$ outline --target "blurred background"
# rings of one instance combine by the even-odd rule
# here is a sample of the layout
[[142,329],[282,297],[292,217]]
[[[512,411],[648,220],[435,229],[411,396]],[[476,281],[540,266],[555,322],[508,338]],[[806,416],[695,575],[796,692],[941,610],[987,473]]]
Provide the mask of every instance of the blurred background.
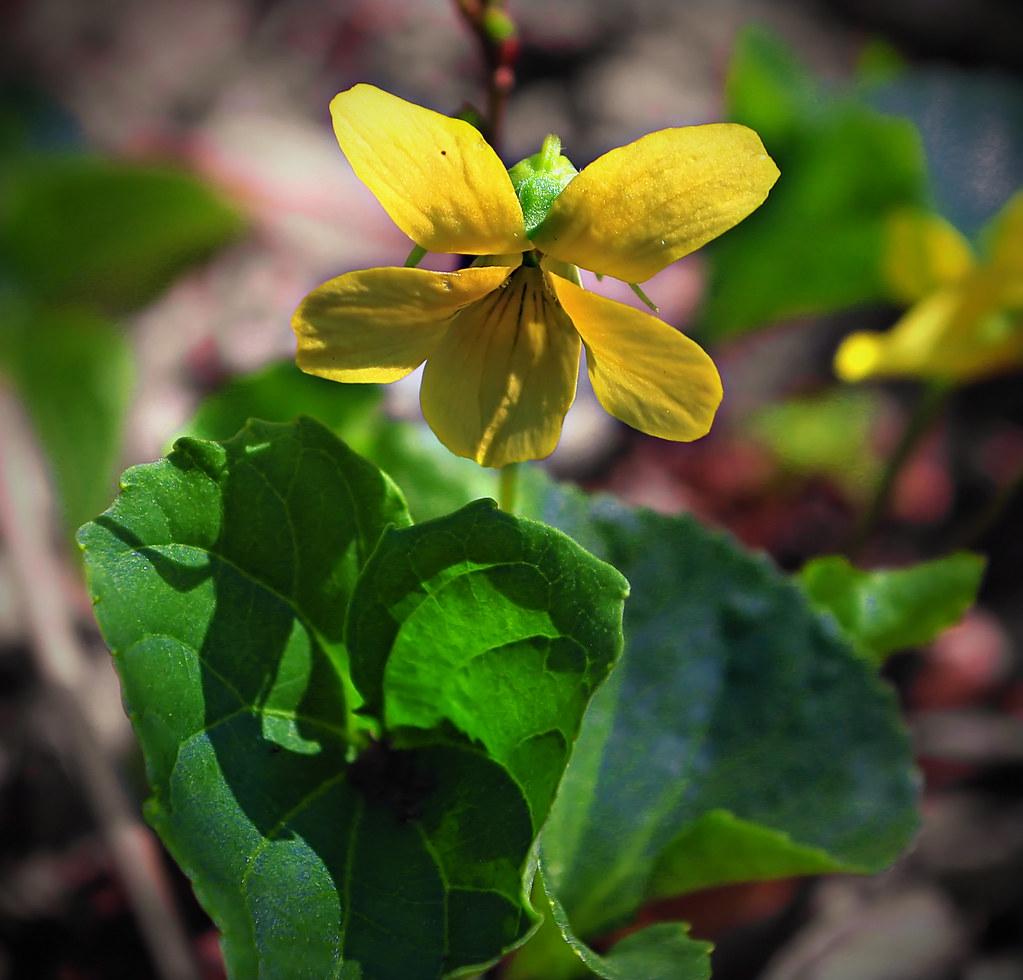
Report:
[[[841,877],[732,886],[645,911],[644,919],[687,917],[696,935],[716,941],[716,977],[782,980],[1011,980],[1023,977],[1023,493],[1023,393],[1016,364],[941,394],[911,378],[855,385],[838,383],[831,357],[851,330],[889,328],[906,308],[886,283],[882,259],[888,218],[908,205],[941,215],[982,248],[985,228],[1023,182],[1023,7],[1012,0],[689,0],[509,0],[517,35],[500,151],[510,166],[555,131],[576,166],[658,127],[732,119],[756,127],[783,174],[767,205],[716,244],[662,272],[644,287],[665,318],[709,347],[723,374],[727,398],[711,436],[693,445],[668,444],[626,429],[601,411],[584,381],[549,469],[557,476],[666,513],[692,511],[795,570],[811,556],[853,549],[862,565],[899,565],[973,547],[990,561],[978,607],[930,646],[893,657],[885,669],[903,701],[925,781],[924,827],[913,853],[876,879]],[[293,370],[290,313],[312,286],[350,269],[402,263],[410,245],[350,171],[332,136],[326,106],[336,92],[362,80],[446,113],[485,104],[486,72],[478,43],[451,1],[435,0],[8,0],[0,4],[0,832],[0,978],[134,978],[157,975],[139,904],[177,929],[204,978],[223,976],[215,934],[182,877],[138,818],[146,785],[109,659],[94,627],[71,535],[110,502],[123,467],[158,457],[180,432],[227,438],[248,415],[283,419],[304,411],[330,422],[358,448],[392,453],[382,418],[418,423],[418,379],[353,394]],[[428,517],[461,491],[492,494],[492,476],[444,460],[414,429],[401,466],[415,467],[413,513]],[[622,283],[594,286],[621,302],[639,302]]]

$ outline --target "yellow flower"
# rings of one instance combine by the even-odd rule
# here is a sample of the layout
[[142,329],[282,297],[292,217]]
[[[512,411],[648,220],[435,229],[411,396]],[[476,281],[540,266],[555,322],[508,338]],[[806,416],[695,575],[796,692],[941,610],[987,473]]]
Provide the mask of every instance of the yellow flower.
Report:
[[963,383],[1023,365],[1023,191],[1014,196],[999,215],[990,234],[988,260],[979,263],[965,239],[951,225],[936,216],[912,212],[897,215],[891,222],[885,268],[893,297],[914,305],[887,333],[857,332],[844,339],[835,356],[835,371],[842,380],[853,382],[875,377],[909,376],[946,382]]
[[539,153],[508,171],[475,127],[401,100],[369,85],[359,85],[334,97],[330,108],[336,137],[351,166],[395,222],[421,250],[479,256],[471,267],[445,274],[405,267],[359,270],[328,281],[308,295],[294,315],[298,364],[304,371],[341,382],[393,382],[426,362],[420,400],[427,422],[450,451],[491,467],[547,456],[554,450],[575,392],[581,349],[585,346],[589,376],[598,399],[609,413],[643,432],[684,442],[707,433],[723,393],[714,363],[696,343],[653,316],[581,289],[577,267],[637,284],[736,224],[761,204],[779,174],[755,133],[743,126],[723,124],[663,130],[605,154],[577,175],[553,136]]

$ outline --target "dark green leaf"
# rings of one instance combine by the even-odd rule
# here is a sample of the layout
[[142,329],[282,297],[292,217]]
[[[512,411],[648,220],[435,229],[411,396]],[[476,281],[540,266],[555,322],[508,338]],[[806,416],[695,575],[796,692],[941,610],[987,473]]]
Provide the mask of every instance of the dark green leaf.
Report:
[[811,561],[799,573],[797,581],[817,608],[832,614],[853,643],[870,659],[880,663],[891,652],[929,642],[943,629],[957,622],[974,602],[983,576],[985,561],[980,555],[959,553],[948,557],[903,569],[866,571],[855,568],[842,556],[829,556]]
[[0,316],[0,372],[10,376],[27,410],[51,468],[67,528],[71,531],[103,507],[114,488],[125,414],[130,398],[134,375],[131,351],[121,332],[104,318],[84,311],[21,307],[4,303]]
[[725,882],[833,869],[872,871],[885,866],[900,852],[916,827],[915,786],[909,747],[890,691],[840,634],[832,619],[814,611],[800,591],[763,558],[749,554],[725,535],[707,531],[691,518],[668,518],[551,488],[524,495],[530,511],[558,526],[627,574],[634,588],[625,617],[626,649],[621,665],[594,698],[542,841],[552,887],[580,937],[589,938],[627,919],[647,899]]
[[[115,656],[129,712],[143,745],[152,791],[148,814],[220,928],[233,977],[343,977],[426,979],[493,960],[528,934],[537,919],[527,900],[535,842],[591,691],[609,670],[620,648],[623,579],[556,531],[502,514],[485,501],[431,524],[410,528],[401,497],[387,478],[309,419],[290,425],[252,424],[224,445],[183,438],[167,460],[128,471],[116,505],[80,533],[98,618]],[[352,661],[360,691],[352,683],[343,623],[354,592]],[[365,629],[369,610],[381,611],[383,629]],[[419,682],[428,701],[415,702]]]
[[204,401],[183,434],[222,440],[238,430],[250,417],[283,423],[300,415],[310,415],[324,424],[353,448],[385,470],[403,489],[412,516],[421,521],[447,514],[478,498],[490,495],[495,491],[495,476],[472,461],[452,456],[422,424],[390,421],[383,415],[381,389],[373,385],[339,384],[302,373],[290,359],[234,380]]
[[898,208],[925,203],[926,169],[918,133],[910,122],[884,116],[850,95],[833,96],[821,89],[778,41],[760,31],[747,31],[739,38],[729,75],[729,115],[760,133],[782,176],[765,204],[733,230],[709,246],[711,277],[701,325],[705,336],[718,339],[789,316],[837,310],[887,296],[881,268],[888,216]]
[[24,159],[4,172],[0,196],[0,264],[21,288],[41,302],[56,303],[72,301],[109,311],[133,308],[152,298],[186,265],[205,256],[240,231],[240,217],[195,178],[171,168],[129,164],[86,157],[39,157]]

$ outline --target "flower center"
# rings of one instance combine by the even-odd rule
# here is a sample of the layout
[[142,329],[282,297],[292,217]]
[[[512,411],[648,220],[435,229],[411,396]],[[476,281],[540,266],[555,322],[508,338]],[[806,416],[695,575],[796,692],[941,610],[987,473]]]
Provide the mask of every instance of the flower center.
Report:
[[576,175],[577,171],[569,159],[561,154],[561,142],[558,136],[550,134],[545,139],[539,152],[518,162],[508,172],[523,212],[527,236],[531,237],[546,217],[558,195]]

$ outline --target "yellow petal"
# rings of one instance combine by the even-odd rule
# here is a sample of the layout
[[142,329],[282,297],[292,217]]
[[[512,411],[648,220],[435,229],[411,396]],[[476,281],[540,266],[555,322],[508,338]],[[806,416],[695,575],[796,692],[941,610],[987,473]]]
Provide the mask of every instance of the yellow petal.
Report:
[[298,341],[297,364],[303,371],[336,381],[388,383],[402,378],[421,364],[447,330],[455,314],[499,287],[513,271],[506,267],[484,267],[444,273],[408,268],[379,268],[348,273],[323,284],[307,296],[293,315],[292,326]]
[[1015,194],[1003,208],[994,221],[991,245],[992,263],[1023,278],[1023,190]]
[[953,226],[937,215],[921,211],[905,210],[895,214],[888,220],[886,250],[883,259],[883,273],[892,297],[904,303],[912,303],[942,287],[962,279],[974,266],[972,251],[967,241]]
[[963,282],[932,294],[914,306],[887,333],[859,332],[846,338],[837,351],[834,364],[836,373],[842,380],[853,382],[876,377],[914,377],[962,383],[1017,367],[1023,362],[1023,321],[1001,307],[1002,277],[991,270],[980,270]]
[[558,298],[582,338],[586,351],[588,374],[598,400],[609,413],[644,433],[676,441],[692,441],[708,433],[723,394],[720,378],[711,358],[693,341],[656,317],[589,292],[560,277],[550,276]]
[[355,174],[365,183],[400,229],[426,251],[472,254],[521,252],[531,247],[526,238],[522,211],[505,167],[477,130],[466,122],[450,118],[408,102],[369,85],[360,84],[335,96],[330,107],[336,137]]
[[658,131],[604,155],[584,169],[559,195],[543,224],[532,237],[536,246],[554,257],[592,271],[639,284],[663,268],[734,226],[763,202],[779,173],[755,132],[737,124],[715,124]]
[[421,391],[421,403],[426,420],[444,445],[457,455],[474,459],[482,465],[496,467],[549,455],[557,446],[565,414],[575,397],[580,351],[579,337],[545,285],[544,275],[537,267],[522,267],[514,272],[503,287],[461,312],[427,361]]

